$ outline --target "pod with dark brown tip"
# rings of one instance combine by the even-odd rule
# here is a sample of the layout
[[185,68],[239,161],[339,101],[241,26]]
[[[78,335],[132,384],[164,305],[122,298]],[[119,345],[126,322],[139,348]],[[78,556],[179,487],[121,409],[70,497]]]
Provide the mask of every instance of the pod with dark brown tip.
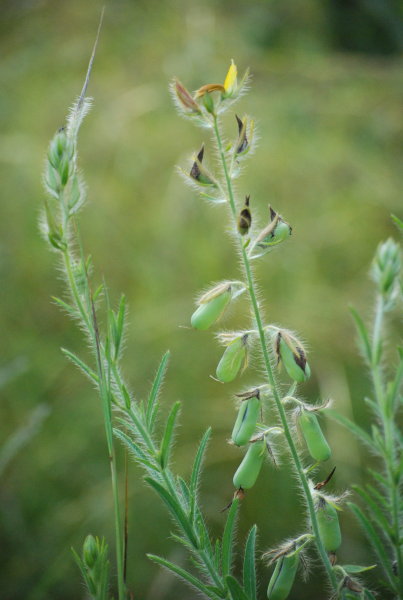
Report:
[[268,600],[286,600],[291,590],[298,569],[299,557],[299,552],[291,552],[293,553],[286,554],[282,556],[277,560],[275,568],[272,575],[268,586],[267,595]]
[[233,442],[238,446],[244,445],[249,441],[255,430],[259,414],[260,406],[260,402],[259,398],[255,396],[246,400],[241,403],[236,421],[231,436]]
[[276,354],[281,361],[291,379],[299,383],[303,382],[309,379],[311,373],[309,365],[306,359],[305,352],[300,342],[284,331],[278,331],[276,338]]
[[233,381],[240,371],[246,362],[247,356],[247,343],[248,335],[246,334],[234,339],[227,347],[216,368],[216,376],[221,382],[225,383]]
[[323,496],[319,496],[316,505],[316,512],[320,538],[326,551],[329,552],[335,552],[341,544],[341,534],[337,510],[333,504],[328,501]]
[[246,453],[233,478],[234,488],[246,490],[251,488],[255,483],[261,470],[266,450],[266,446],[264,438],[251,443]]
[[325,461],[329,459],[331,455],[331,450],[324,436],[319,424],[317,417],[314,412],[302,409],[302,410],[298,417],[298,422],[303,436],[308,448],[308,450],[313,459],[317,461]]

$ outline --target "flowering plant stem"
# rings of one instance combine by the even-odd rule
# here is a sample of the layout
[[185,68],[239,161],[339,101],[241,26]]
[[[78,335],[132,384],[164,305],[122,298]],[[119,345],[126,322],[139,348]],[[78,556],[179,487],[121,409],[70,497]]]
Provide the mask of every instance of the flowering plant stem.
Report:
[[[106,359],[105,350],[100,339],[93,297],[86,271],[83,278],[85,303],[83,301],[74,276],[73,267],[75,257],[69,239],[63,252],[64,265],[70,292],[92,346],[94,350],[97,370],[97,383],[102,403],[106,439],[110,466],[114,511],[114,518],[116,549],[116,558],[118,593],[119,600],[126,599],[123,558],[124,548],[122,530],[122,521],[119,497],[119,491],[115,449],[114,444],[112,418],[112,397],[109,383],[110,373],[105,372]],[[69,226],[69,213],[62,197],[61,202],[64,212],[64,230],[67,231]],[[76,241],[80,242],[76,233]]]
[[[333,589],[337,588],[337,582],[329,559],[319,535],[318,525],[312,496],[307,479],[291,434],[286,415],[276,383],[268,352],[265,333],[256,294],[253,274],[249,258],[241,235],[237,234],[240,247],[243,265],[247,280],[247,287],[259,336],[260,344],[267,376],[283,428],[289,449],[303,489],[308,508],[312,528],[315,538],[315,544]],[[234,227],[236,232],[237,212],[232,184],[223,148],[217,115],[214,115],[213,120],[214,135],[218,150],[225,179],[228,195],[228,200],[233,219]]]

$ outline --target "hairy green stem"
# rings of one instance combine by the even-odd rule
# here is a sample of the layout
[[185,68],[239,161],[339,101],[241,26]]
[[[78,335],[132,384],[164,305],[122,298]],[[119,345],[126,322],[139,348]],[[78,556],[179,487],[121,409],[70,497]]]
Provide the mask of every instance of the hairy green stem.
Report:
[[[119,491],[115,448],[114,448],[111,404],[111,400],[106,378],[102,353],[103,349],[99,338],[95,312],[91,299],[91,314],[88,313],[82,300],[75,280],[72,265],[72,254],[68,245],[63,253],[64,263],[70,289],[75,303],[80,313],[80,315],[87,329],[88,334],[95,348],[99,389],[102,402],[105,429],[111,476],[111,480],[114,509],[114,517],[116,548],[117,582],[118,580],[118,596],[119,600],[125,600],[126,594],[124,579],[123,547],[122,523],[119,496]],[[91,298],[90,289],[85,290],[89,298]]]
[[[295,446],[274,375],[267,347],[264,329],[256,293],[256,287],[249,259],[241,235],[238,236],[244,270],[246,274],[248,285],[248,290],[253,310],[254,317],[258,331],[262,354],[267,377],[272,389],[273,395],[283,428],[290,452],[302,486],[307,504],[317,549],[334,590],[337,586],[337,581],[327,554],[320,537],[313,499],[305,473]],[[217,145],[227,186],[229,203],[236,228],[237,213],[231,180],[223,148],[217,117],[214,115],[214,131]]]
[[399,483],[395,475],[398,470],[396,455],[393,409],[389,406],[383,374],[381,362],[381,353],[382,335],[385,310],[385,303],[382,295],[379,294],[376,301],[376,309],[372,336],[371,359],[371,373],[375,394],[375,398],[382,415],[382,419],[384,442],[384,455],[388,484],[389,498],[392,510],[392,527],[394,535],[394,544],[396,551],[397,573],[396,591],[403,599],[403,560],[400,541],[400,512],[399,508],[400,498],[400,494]]

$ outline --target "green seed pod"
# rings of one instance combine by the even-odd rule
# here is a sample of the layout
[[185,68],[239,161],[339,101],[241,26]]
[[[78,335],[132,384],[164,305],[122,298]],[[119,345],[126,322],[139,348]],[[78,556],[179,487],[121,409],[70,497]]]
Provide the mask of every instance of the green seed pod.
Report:
[[255,396],[246,400],[241,403],[236,421],[232,433],[232,440],[236,445],[241,446],[245,445],[249,441],[255,430],[259,414],[260,406],[260,398]]
[[302,433],[310,454],[315,461],[325,461],[329,459],[331,455],[331,450],[324,436],[319,424],[317,417],[314,412],[308,411],[303,409],[298,418],[298,422],[301,428]]
[[276,353],[279,361],[281,360],[289,376],[295,381],[299,383],[306,381],[310,376],[310,368],[307,362],[305,352],[299,341],[283,331],[279,331],[276,337]]
[[294,553],[291,555],[284,555],[279,558],[276,563],[276,566],[272,575],[268,586],[267,595],[268,600],[286,600],[292,588],[298,567],[299,559],[299,553]]
[[207,302],[203,302],[191,316],[191,326],[198,330],[207,330],[214,322],[220,318],[231,299],[231,289],[229,285],[227,288]]
[[320,537],[327,552],[335,552],[341,544],[341,534],[337,511],[333,504],[329,503],[323,496],[319,496],[316,508],[317,519]]
[[234,339],[227,347],[216,369],[216,375],[219,380],[225,383],[233,381],[246,362],[247,358],[247,344],[248,334]]
[[233,482],[236,489],[242,488],[243,490],[250,489],[255,484],[263,463],[266,447],[265,439],[264,438],[250,444],[246,453],[233,478]]
[[269,207],[270,211],[270,222],[258,235],[251,248],[250,253],[250,258],[257,258],[265,254],[273,247],[282,242],[290,236],[292,232],[291,226],[283,220],[281,216],[271,207]]

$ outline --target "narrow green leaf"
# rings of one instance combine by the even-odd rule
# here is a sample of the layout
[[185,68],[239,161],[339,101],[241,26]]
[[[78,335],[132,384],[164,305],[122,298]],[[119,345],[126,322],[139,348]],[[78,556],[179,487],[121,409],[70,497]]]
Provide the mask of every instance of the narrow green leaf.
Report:
[[389,482],[378,472],[368,467],[367,469],[368,471],[375,480],[379,483],[381,487],[388,491],[389,487]]
[[393,415],[398,408],[399,401],[401,401],[400,391],[403,379],[403,352],[401,348],[398,348],[399,356],[399,364],[397,365],[396,372],[394,379],[390,382],[387,388],[387,407],[390,415]]
[[52,296],[52,298],[56,304],[57,304],[71,316],[71,317],[76,318],[80,318],[80,313],[72,306],[58,297]]
[[96,302],[100,295],[104,290],[104,283],[100,284],[93,294],[93,301]]
[[159,454],[160,460],[160,464],[164,470],[168,465],[170,452],[172,444],[172,440],[177,416],[181,404],[178,400],[172,407],[166,422],[165,430],[162,438],[160,448]]
[[168,508],[178,525],[184,532],[189,540],[196,549],[198,546],[198,542],[195,536],[192,528],[184,511],[178,501],[157,481],[149,477],[145,478],[145,480],[158,494]]
[[164,355],[161,361],[154,379],[146,407],[146,417],[148,426],[152,430],[154,424],[158,406],[158,397],[163,381],[165,375],[170,354],[168,350]]
[[360,439],[361,441],[379,454],[378,449],[371,437],[367,432],[359,426],[354,423],[346,417],[331,409],[325,409],[325,414],[345,427],[354,435]]
[[366,489],[368,493],[373,499],[373,500],[381,505],[387,513],[390,512],[390,504],[387,498],[382,495],[375,487],[367,483],[366,488]]
[[354,307],[350,307],[350,311],[354,320],[357,330],[361,344],[362,350],[367,361],[371,364],[371,358],[372,354],[371,345],[369,340],[368,333],[366,326],[358,312]]
[[232,557],[234,530],[235,522],[239,503],[239,499],[235,498],[229,510],[224,530],[222,541],[222,573],[224,578],[229,575],[231,568]]
[[249,599],[245,592],[237,580],[232,576],[228,575],[225,579],[231,595],[232,600],[249,600]]
[[365,490],[358,486],[352,486],[355,490],[360,496],[364,502],[367,506],[367,510],[372,513],[372,518],[378,525],[382,532],[383,532],[390,538],[393,534],[390,527],[388,522],[382,510],[377,503],[373,501],[371,497]]
[[212,430],[210,426],[204,434],[202,438],[195,456],[190,481],[190,488],[195,496],[197,494],[197,490],[199,479],[201,469],[204,455]]
[[160,471],[159,467],[153,464],[150,459],[143,451],[139,445],[135,442],[124,432],[114,427],[113,431],[114,435],[122,441],[128,449],[134,455],[135,459],[139,462],[145,467],[155,472],[159,473]]
[[389,580],[390,584],[394,587],[394,577],[391,568],[391,562],[388,556],[383,543],[372,524],[359,507],[354,503],[348,502],[349,507],[355,515],[360,524],[364,530],[368,539],[373,546],[374,550],[383,569]]
[[220,571],[221,565],[221,544],[219,539],[217,539],[215,543],[214,554],[214,561],[217,571]]
[[391,214],[391,217],[392,219],[399,229],[403,230],[403,221],[396,216],[397,215]]
[[191,493],[189,488],[186,482],[182,477],[178,477],[177,480],[180,487],[182,496],[187,506],[187,508],[190,508],[191,502]]
[[255,524],[251,529],[248,536],[245,548],[243,571],[243,585],[249,600],[256,600],[256,576],[255,557],[256,535],[257,528]]
[[351,574],[355,574],[371,570],[377,567],[377,565],[364,566],[354,565],[343,565],[342,567],[346,572]]
[[185,570],[171,562],[161,557],[151,554],[147,554],[147,557],[151,560],[162,566],[175,574],[175,575],[184,580],[193,587],[199,591],[203,593],[209,598],[216,600],[217,595],[208,588],[204,583],[194,576]]
[[124,326],[126,311],[126,299],[124,294],[121,295],[120,301],[118,310],[117,315],[113,314],[114,336],[115,356],[115,360],[118,358],[122,339],[124,330]]
[[99,380],[98,375],[85,363],[78,356],[72,352],[64,348],[61,348],[62,353],[70,360],[86,375],[95,383],[98,384]]

